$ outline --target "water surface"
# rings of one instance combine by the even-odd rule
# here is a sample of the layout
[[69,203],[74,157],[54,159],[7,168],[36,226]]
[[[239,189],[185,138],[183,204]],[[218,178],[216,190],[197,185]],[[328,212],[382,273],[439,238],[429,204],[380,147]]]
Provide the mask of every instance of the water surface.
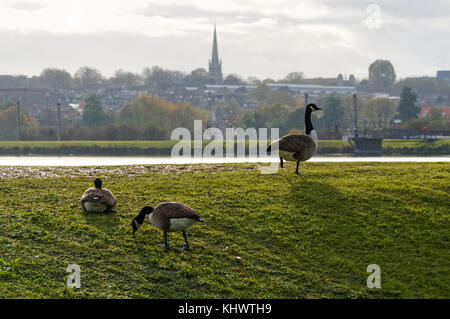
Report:
[[[54,167],[61,166],[107,166],[130,165],[145,165],[168,164],[211,164],[228,163],[254,163],[259,162],[266,163],[279,161],[278,159],[267,157],[224,157],[220,158],[208,157],[156,157],[134,156],[43,156],[0,156],[0,166],[50,166]],[[347,156],[315,156],[307,162],[450,162],[450,156],[387,156],[367,157]]]

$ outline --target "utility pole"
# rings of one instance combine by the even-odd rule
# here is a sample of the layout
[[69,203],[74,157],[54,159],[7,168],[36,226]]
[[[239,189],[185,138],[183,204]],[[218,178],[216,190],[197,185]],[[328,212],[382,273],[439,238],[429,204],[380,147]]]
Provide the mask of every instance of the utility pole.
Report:
[[61,104],[59,101],[57,104],[58,121],[57,136],[57,140],[60,141],[61,139]]
[[17,101],[17,127],[16,125],[17,129],[17,141],[20,141],[20,134],[21,124],[20,107],[20,101]]
[[357,131],[357,95],[355,94],[353,94],[354,110],[354,135],[356,138],[358,134]]

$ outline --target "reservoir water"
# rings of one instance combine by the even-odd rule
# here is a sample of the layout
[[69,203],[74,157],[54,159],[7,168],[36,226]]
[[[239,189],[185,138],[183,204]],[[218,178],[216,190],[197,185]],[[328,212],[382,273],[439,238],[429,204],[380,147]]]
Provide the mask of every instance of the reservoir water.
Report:
[[[219,158],[211,157],[156,157],[134,156],[129,157],[125,156],[29,156],[0,156],[0,166],[48,166],[53,167],[74,166],[78,167],[83,166],[108,166],[131,165],[147,165],[170,164],[208,164],[231,163],[255,163],[259,162],[263,163],[278,162],[278,158],[262,157],[223,157]],[[307,162],[450,162],[450,155],[446,156],[382,156],[372,157],[342,156],[338,155],[334,156],[315,156]]]

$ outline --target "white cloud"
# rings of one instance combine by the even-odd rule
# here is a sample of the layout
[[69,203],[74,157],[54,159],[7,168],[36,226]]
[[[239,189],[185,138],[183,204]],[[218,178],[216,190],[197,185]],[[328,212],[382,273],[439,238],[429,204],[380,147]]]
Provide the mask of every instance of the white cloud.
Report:
[[[1,47],[10,46],[0,54],[0,73],[15,73],[34,74],[53,61],[70,70],[87,63],[100,69],[107,75],[120,67],[137,71],[146,66],[157,64],[168,68],[188,71],[198,67],[206,67],[211,50],[212,24],[217,21],[220,54],[223,61],[223,73],[236,73],[244,75],[279,78],[292,71],[303,71],[306,76],[335,76],[339,73],[354,73],[360,77],[366,76],[369,64],[376,58],[391,59],[399,75],[434,74],[436,68],[450,68],[450,45],[447,41],[450,22],[446,15],[449,8],[448,0],[435,1],[432,6],[424,6],[423,2],[401,0],[393,2],[385,0],[375,1],[381,8],[381,29],[368,29],[364,22],[367,17],[366,7],[370,3],[353,0],[334,1],[328,0],[313,1],[281,0],[192,0],[188,1],[166,0],[91,0],[63,1],[59,0],[21,1],[9,1],[0,2],[0,34],[9,35]],[[12,50],[22,50],[25,46],[32,54]],[[114,50],[123,52],[111,52],[105,49]]]

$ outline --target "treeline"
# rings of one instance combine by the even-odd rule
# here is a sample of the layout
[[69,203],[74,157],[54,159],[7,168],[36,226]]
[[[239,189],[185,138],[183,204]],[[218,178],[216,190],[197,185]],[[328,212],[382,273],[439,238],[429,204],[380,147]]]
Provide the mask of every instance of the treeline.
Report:
[[[210,113],[183,102],[173,104],[153,95],[142,95],[133,101],[125,104],[118,113],[106,113],[97,95],[90,95],[84,102],[82,122],[73,125],[67,118],[62,117],[61,139],[66,140],[169,140],[172,130],[178,127],[185,127],[192,131],[194,120],[202,120],[205,127]],[[230,119],[233,127],[252,128],[279,128],[281,135],[304,130],[304,115],[305,107],[303,97],[297,100],[282,92],[272,91],[262,84],[250,94],[258,95],[263,102],[253,110],[242,108],[236,103],[221,102],[213,106],[212,112]],[[401,128],[413,129],[421,131],[425,127],[430,130],[450,130],[450,120],[444,117],[437,107],[424,119],[419,119],[418,115],[421,108],[417,106],[417,95],[409,88],[404,88],[399,103],[389,98],[358,97],[357,102],[358,121],[357,126],[361,129],[380,129],[392,127],[394,119],[401,120]],[[315,113],[313,122],[321,139],[341,139],[348,129],[354,128],[354,115],[353,96],[329,95],[315,98],[314,102],[322,107],[324,111]],[[20,135],[22,140],[55,140],[57,136],[57,127],[41,127],[38,121],[22,110]],[[15,104],[0,105],[0,140],[15,140],[17,136],[17,116]]]
[[[172,130],[178,127],[193,129],[194,120],[202,120],[206,126],[208,116],[207,111],[199,109],[187,103],[181,103],[171,104],[165,100],[152,95],[143,95],[123,106],[118,113],[109,113],[105,112],[99,98],[95,94],[86,98],[81,123],[73,124],[66,118],[62,118],[61,135],[61,140],[169,140]],[[42,127],[37,120],[29,116],[26,111],[22,110],[20,136],[22,140],[56,140],[58,127]],[[0,140],[17,140],[17,110],[15,104],[7,104],[0,107]]]
[[[193,86],[197,87],[214,83],[213,79],[209,77],[207,70],[203,68],[198,68],[186,73],[178,70],[171,70],[156,66],[145,68],[139,73],[127,71],[120,69],[116,70],[111,77],[106,77],[97,69],[85,65],[72,74],[63,69],[51,68],[44,69],[39,75],[30,77],[21,75],[17,76],[0,75],[0,88],[31,87],[35,88],[72,89],[93,90],[113,88],[124,88],[133,89],[144,88],[151,91],[167,91],[179,86]],[[318,78],[306,79],[303,73],[299,71],[291,72],[281,79],[274,79],[270,78],[260,79],[253,77],[244,78],[237,74],[229,74],[223,80],[223,84],[236,85],[258,85],[262,83],[280,83],[303,84],[335,85],[340,83],[346,85],[356,85],[361,92],[383,92],[398,96],[405,86],[412,88],[419,96],[440,96],[437,103],[449,103],[450,87],[450,81],[442,80],[438,81],[433,77],[423,77],[398,79],[394,67],[390,61],[378,59],[369,65],[367,78],[358,80],[351,74],[347,80],[340,74],[336,76],[335,81],[330,82],[330,78]]]
[[[406,87],[402,91],[399,104],[390,98],[358,97],[357,102],[357,125],[359,129],[381,129],[394,127],[394,119],[401,120],[401,125],[395,125],[396,128],[412,129],[421,131],[425,127],[431,130],[450,130],[450,120],[442,115],[438,108],[433,109],[425,119],[418,118],[421,109],[417,104],[417,96],[410,88]],[[232,122],[234,126],[243,128],[256,127],[279,128],[281,136],[290,132],[302,131],[304,127],[304,99],[300,98],[293,107],[286,104],[261,104],[254,110],[240,110],[234,107],[230,112],[234,114]],[[347,129],[354,128],[354,104],[352,96],[329,95],[316,98],[313,102],[321,106],[324,111],[315,113],[313,121],[321,139],[341,139]],[[228,106],[222,105],[222,110]]]
[[[85,66],[78,69],[73,75],[64,69],[50,68],[46,68],[37,76],[28,77],[23,75],[16,76],[8,75],[4,75],[0,76],[0,88],[22,88],[27,87],[32,88],[53,89],[68,90],[73,89],[94,91],[100,89],[124,88],[131,89],[146,89],[153,92],[159,91],[164,92],[179,86],[201,87],[207,84],[214,84],[214,80],[208,75],[208,71],[204,68],[197,68],[188,73],[175,70],[170,70],[155,66],[148,68],[144,68],[141,73],[130,72],[120,69],[115,71],[111,77],[106,77],[97,69]],[[290,83],[301,83],[304,79],[302,72],[291,72],[283,78],[277,81],[273,79],[269,78],[262,80],[252,77],[245,79],[236,74],[229,74],[223,80],[223,84],[232,85],[257,85],[261,83],[273,83],[277,82]]]

